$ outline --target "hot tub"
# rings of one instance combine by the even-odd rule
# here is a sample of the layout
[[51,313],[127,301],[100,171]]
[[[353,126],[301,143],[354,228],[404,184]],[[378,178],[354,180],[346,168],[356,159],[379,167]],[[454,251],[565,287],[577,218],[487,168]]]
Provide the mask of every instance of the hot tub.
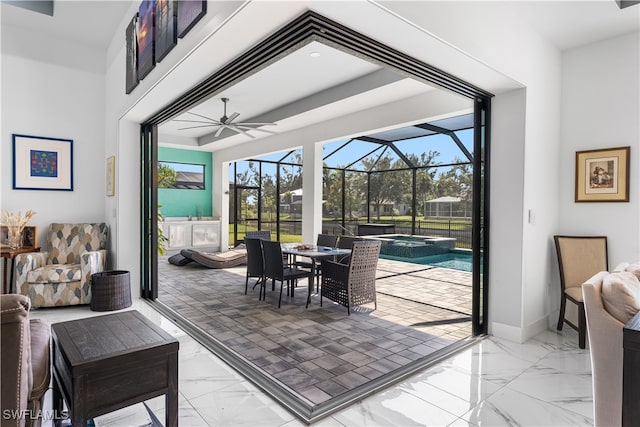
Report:
[[434,236],[406,235],[400,234],[383,234],[385,235],[365,236],[368,239],[380,240],[382,243],[380,255],[389,255],[394,257],[407,258],[417,258],[448,253],[455,248],[455,238],[450,238]]

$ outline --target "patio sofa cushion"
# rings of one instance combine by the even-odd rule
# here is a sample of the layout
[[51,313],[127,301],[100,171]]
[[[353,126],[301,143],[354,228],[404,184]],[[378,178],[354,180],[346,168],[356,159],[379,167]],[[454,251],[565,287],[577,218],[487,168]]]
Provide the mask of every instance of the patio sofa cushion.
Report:
[[193,250],[186,254],[181,251],[181,254],[186,257],[189,256],[191,260],[203,266],[210,268],[227,268],[245,264],[247,258],[246,249],[234,249],[226,252],[209,253]]
[[622,323],[627,323],[640,309],[640,282],[636,276],[632,273],[627,271],[615,272],[605,276],[602,285],[602,297],[605,309],[614,317]]
[[174,265],[181,266],[187,265],[187,264],[194,262],[192,261],[190,253],[188,257],[184,256],[182,253],[178,253],[168,258],[168,262]]

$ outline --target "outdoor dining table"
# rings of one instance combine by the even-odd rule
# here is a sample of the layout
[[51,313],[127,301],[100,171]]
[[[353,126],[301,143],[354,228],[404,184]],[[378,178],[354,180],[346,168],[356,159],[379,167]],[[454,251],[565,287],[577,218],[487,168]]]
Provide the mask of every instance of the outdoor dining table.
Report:
[[303,256],[311,259],[311,279],[309,279],[307,300],[306,307],[310,304],[313,287],[313,279],[315,276],[316,264],[323,258],[332,258],[336,256],[343,256],[351,254],[351,249],[347,249],[332,247],[293,243],[281,244],[283,254],[285,254],[293,256],[293,264],[297,256]]

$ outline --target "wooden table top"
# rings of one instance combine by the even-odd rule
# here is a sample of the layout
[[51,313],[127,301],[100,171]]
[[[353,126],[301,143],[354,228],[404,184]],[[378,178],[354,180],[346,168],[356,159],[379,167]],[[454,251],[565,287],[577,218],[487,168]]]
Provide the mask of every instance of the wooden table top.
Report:
[[58,348],[62,349],[71,367],[76,368],[93,365],[102,360],[110,360],[112,363],[114,358],[128,359],[132,355],[141,351],[153,350],[156,355],[178,351],[179,344],[176,339],[136,310],[131,310],[112,314],[52,324],[52,332]]
[[8,246],[4,245],[0,247],[0,256],[4,258],[12,258],[19,254],[23,253],[38,252],[40,251],[40,247],[24,247],[17,249],[12,249]]

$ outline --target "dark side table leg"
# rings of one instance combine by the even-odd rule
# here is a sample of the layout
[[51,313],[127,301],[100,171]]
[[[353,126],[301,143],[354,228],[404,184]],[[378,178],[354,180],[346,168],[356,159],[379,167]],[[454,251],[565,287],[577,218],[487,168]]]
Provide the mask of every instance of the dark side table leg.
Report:
[[2,289],[2,293],[8,294],[11,290],[11,285],[9,281],[8,260],[8,258],[3,258],[3,266]]
[[[11,261],[10,278],[7,286],[8,292],[8,293],[12,293],[13,292],[14,280],[15,260],[13,258]],[[17,289],[15,289],[15,293],[17,293]]]
[[72,400],[73,398],[73,406],[71,412],[72,427],[79,426],[84,427],[87,423],[87,417],[85,405],[86,383],[86,375],[82,375],[79,377],[74,379],[74,390]]
[[166,404],[165,417],[166,415],[165,427],[178,427],[178,357],[177,353],[175,353],[168,356],[168,387],[166,397]]
[[54,419],[54,425],[59,426],[65,417],[63,413],[63,405],[64,403],[62,395],[55,372],[54,374],[52,394],[52,407]]

